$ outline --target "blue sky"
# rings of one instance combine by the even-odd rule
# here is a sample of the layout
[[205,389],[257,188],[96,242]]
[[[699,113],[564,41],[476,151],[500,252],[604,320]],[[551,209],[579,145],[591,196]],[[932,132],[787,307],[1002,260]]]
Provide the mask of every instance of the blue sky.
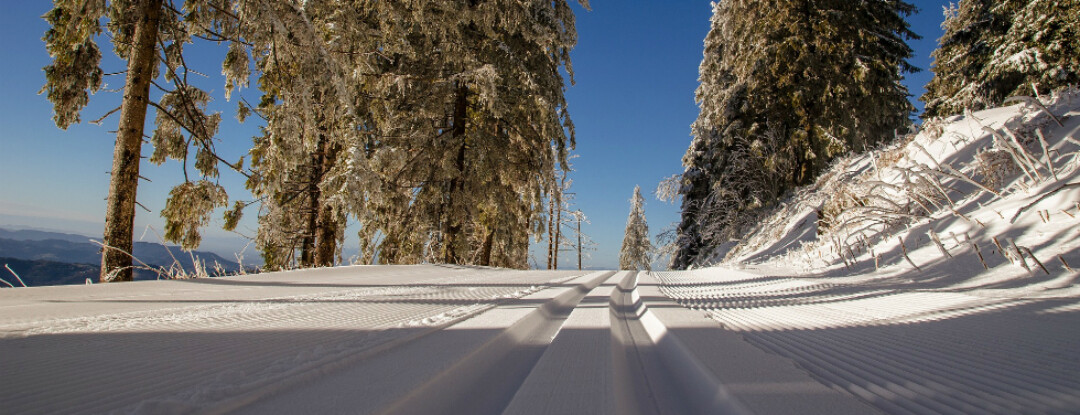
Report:
[[[682,172],[681,158],[690,141],[689,126],[698,115],[693,96],[711,11],[709,0],[593,0],[591,13],[577,8],[579,43],[572,55],[577,84],[566,91],[572,117],[577,127],[577,146],[573,177],[577,205],[592,221],[584,229],[599,245],[585,265],[591,268],[615,268],[633,188],[639,184],[645,194],[651,194],[661,179]],[[91,103],[83,113],[83,122],[61,131],[53,123],[50,102],[36,93],[45,82],[41,68],[50,62],[41,38],[48,25],[40,18],[52,5],[48,0],[6,1],[0,19],[0,101],[0,225],[63,230],[95,236],[101,233],[116,120],[113,116],[99,126],[88,123],[118,105],[119,93],[101,92],[91,97]],[[234,120],[235,102],[224,102],[219,76],[222,52],[213,46],[193,49],[196,68],[211,76],[201,86],[211,91],[216,100],[210,107],[224,114],[219,147],[229,160],[239,158],[248,149],[257,124],[240,125]],[[163,227],[159,215],[170,188],[181,180],[179,165],[171,161],[162,166],[142,165],[142,175],[152,181],[140,183],[138,200],[151,211],[138,210],[136,235],[155,242]],[[907,85],[916,98],[929,78],[930,54],[941,34],[942,8],[948,1],[926,0],[913,2],[922,12],[909,18],[914,31],[924,38],[910,43],[917,53],[911,62],[925,71],[908,75]],[[677,206],[647,197],[646,213],[652,234],[658,234],[679,219]],[[228,256],[246,244],[241,237],[218,230],[220,220],[207,229],[203,248]],[[239,174],[224,172],[222,180],[232,197],[250,198]],[[123,64],[105,49],[104,71],[119,72]],[[346,259],[357,251],[354,237],[344,246]],[[253,236],[253,222],[249,216],[240,231]],[[109,88],[121,88],[122,78],[106,78]],[[561,268],[577,266],[567,252]],[[241,92],[252,101],[259,95],[251,89]],[[258,255],[249,247],[245,257],[249,262]]]

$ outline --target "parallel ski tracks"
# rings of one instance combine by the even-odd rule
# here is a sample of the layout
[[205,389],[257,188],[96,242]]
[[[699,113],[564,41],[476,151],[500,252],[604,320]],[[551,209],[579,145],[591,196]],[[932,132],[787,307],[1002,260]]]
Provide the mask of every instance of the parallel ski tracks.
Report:
[[[737,274],[717,281],[716,271],[643,274],[631,272],[519,272],[470,268],[407,267],[326,270],[323,274],[281,274],[266,282],[256,278],[140,286],[92,287],[84,299],[66,289],[54,291],[62,298],[34,299],[34,291],[20,291],[17,298],[0,304],[10,315],[0,314],[0,354],[4,355],[0,399],[11,413],[140,413],[241,412],[265,414],[319,410],[397,414],[430,413],[521,414],[578,413],[617,414],[838,412],[863,413],[872,406],[891,414],[1076,413],[1080,407],[1080,327],[1073,313],[1046,312],[1071,307],[1075,299],[990,298],[959,290],[908,290],[885,284],[854,286],[830,280]],[[749,367],[748,374],[721,371]],[[805,401],[839,406],[801,406]]]
[[[391,284],[343,288],[329,284],[318,293],[279,297],[253,296],[239,300],[188,301],[153,294],[133,293],[102,300],[122,303],[159,302],[167,307],[82,317],[54,318],[28,322],[24,319],[0,320],[0,344],[5,356],[0,400],[11,413],[100,413],[132,405],[123,411],[154,412],[184,412],[184,401],[209,401],[290,376],[299,368],[315,366],[436,329],[566,279],[573,274],[427,269],[415,284],[393,285],[393,275],[380,276]],[[101,349],[109,350],[103,358],[85,358],[83,354],[102,356]],[[146,397],[156,397],[148,407]]]
[[[857,396],[891,414],[1042,413],[1075,413],[1080,407],[1080,361],[1075,354],[1080,341],[1080,329],[1075,318],[1041,315],[1022,310],[1033,302],[1025,299],[994,299],[942,291],[914,292],[815,283],[794,278],[767,278],[756,281],[709,283],[689,273],[661,273],[665,292],[685,306],[704,310],[728,329],[740,332],[749,343],[791,359],[826,384]],[[822,296],[820,291],[831,291],[832,295]]]

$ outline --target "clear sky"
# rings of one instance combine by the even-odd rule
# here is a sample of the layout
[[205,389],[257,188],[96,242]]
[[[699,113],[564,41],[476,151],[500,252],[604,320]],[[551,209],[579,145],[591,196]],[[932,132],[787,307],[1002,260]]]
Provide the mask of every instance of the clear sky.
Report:
[[[599,245],[585,265],[590,268],[615,268],[634,185],[649,196],[663,178],[682,172],[681,158],[690,141],[689,126],[697,116],[694,92],[711,10],[708,0],[593,0],[590,13],[576,7],[579,43],[572,55],[577,84],[566,91],[571,115],[577,127],[577,149],[573,175],[576,204],[592,221],[584,229]],[[119,104],[119,93],[103,91],[91,97],[91,103],[83,112],[83,122],[64,131],[53,125],[50,102],[37,93],[45,81],[41,68],[50,63],[41,38],[48,25],[40,18],[52,5],[45,0],[5,1],[0,11],[0,103],[0,225],[69,231],[97,237],[101,234],[116,122],[116,115],[99,125],[89,124]],[[219,71],[223,50],[207,46],[195,49],[194,66],[210,77],[201,85],[216,97],[211,108],[223,113],[224,122],[218,137],[226,159],[237,159],[249,148],[256,124],[239,125],[235,120],[235,102],[224,102]],[[170,188],[181,180],[179,164],[170,161],[161,167],[143,163],[142,175],[152,181],[140,183],[138,201],[151,211],[138,210],[136,235],[155,242],[163,228],[159,215]],[[940,35],[944,0],[918,0],[913,2],[922,12],[909,18],[914,31],[924,39],[910,42],[916,54],[911,63],[925,71],[908,75],[908,89],[917,98],[930,78],[930,55]],[[647,196],[646,213],[652,234],[658,234],[679,220],[678,207]],[[203,249],[216,251],[229,258],[246,243],[241,237],[221,231],[219,219],[207,229]],[[233,198],[250,199],[240,175],[223,171],[223,183]],[[122,63],[113,56],[110,45],[102,43],[106,73],[122,71]],[[243,234],[254,235],[253,209],[240,227]],[[344,257],[356,254],[355,236],[346,242]],[[122,88],[122,77],[107,77],[108,88]],[[560,262],[563,269],[577,266],[568,252]],[[258,92],[249,88],[240,93],[254,101]],[[249,262],[259,255],[251,247],[244,257]]]

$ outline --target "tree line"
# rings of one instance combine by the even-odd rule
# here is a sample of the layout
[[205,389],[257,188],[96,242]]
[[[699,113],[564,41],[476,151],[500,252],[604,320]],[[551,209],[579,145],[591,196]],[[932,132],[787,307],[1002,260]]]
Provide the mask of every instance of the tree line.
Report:
[[[193,250],[215,211],[225,207],[225,229],[234,229],[246,211],[257,210],[258,230],[255,240],[268,269],[327,266],[340,260],[347,219],[359,222],[360,262],[394,264],[433,262],[527,268],[529,237],[542,235],[553,211],[550,201],[561,197],[575,136],[564,95],[567,77],[574,83],[569,53],[576,43],[574,15],[567,0],[183,0],[54,0],[54,8],[44,16],[51,26],[43,37],[53,62],[44,69],[47,81],[42,90],[53,104],[56,124],[63,129],[80,121],[80,112],[104,83],[99,42],[107,42],[126,65],[113,162],[103,244],[102,281],[130,281],[132,232],[141,157],[158,164],[173,158],[184,167],[184,181],[172,189],[161,216],[166,220],[165,239]],[[218,133],[221,114],[208,112],[209,94],[188,82],[198,69],[191,67],[184,50],[198,41],[220,45],[226,97],[253,82],[261,97],[255,102],[239,99],[236,115],[241,121],[257,117],[261,130],[244,159],[226,161],[217,153]],[[253,200],[238,200],[217,181],[222,167],[243,173]],[[152,115],[152,132],[142,128]]]
[[[907,1],[795,0],[777,3],[758,0],[726,0],[714,4],[710,30],[706,38],[696,98],[701,110],[691,129],[693,139],[683,159],[685,170],[674,185],[682,201],[682,218],[675,233],[671,267],[683,269],[710,258],[714,248],[737,238],[760,210],[776,205],[793,188],[812,183],[833,159],[848,152],[863,151],[891,140],[911,127],[914,108],[908,101],[909,92],[901,82],[905,73],[919,71],[909,63],[913,51],[906,42],[918,38],[906,20],[918,10]],[[934,54],[933,76],[922,99],[927,105],[923,117],[943,116],[997,105],[1011,95],[1034,95],[1077,83],[1080,76],[1080,3],[1076,0],[962,0],[945,9],[944,33]]]

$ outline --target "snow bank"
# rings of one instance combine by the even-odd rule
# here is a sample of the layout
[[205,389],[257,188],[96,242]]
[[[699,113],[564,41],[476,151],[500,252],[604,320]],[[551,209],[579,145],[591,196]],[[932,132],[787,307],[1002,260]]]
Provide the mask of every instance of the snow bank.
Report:
[[1080,235],[1080,142],[1076,139],[1080,124],[1080,94],[1073,90],[1052,97],[1045,106],[1038,99],[1021,99],[1019,104],[927,122],[922,131],[886,148],[841,159],[815,185],[799,190],[791,199],[763,217],[738,246],[728,252],[721,264],[799,274],[836,276],[857,273],[875,272],[885,275],[911,271],[913,279],[945,274],[972,287],[1025,278],[1041,281],[1037,288],[1065,288],[1072,280],[1080,260],[1077,240]]

